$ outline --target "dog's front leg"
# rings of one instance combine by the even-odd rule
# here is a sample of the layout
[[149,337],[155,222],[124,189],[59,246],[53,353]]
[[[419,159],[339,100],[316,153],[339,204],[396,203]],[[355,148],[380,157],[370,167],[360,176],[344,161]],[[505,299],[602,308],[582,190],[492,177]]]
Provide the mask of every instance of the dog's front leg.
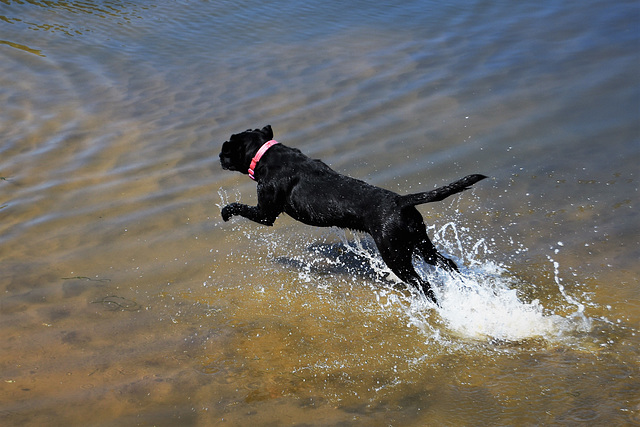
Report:
[[221,213],[222,217],[225,222],[229,220],[232,216],[239,215],[258,223],[270,226],[275,222],[277,215],[271,215],[261,210],[259,206],[251,206],[239,203],[232,203],[223,207]]
[[251,206],[239,203],[232,203],[223,207],[221,213],[222,217],[225,222],[235,215],[239,215],[255,222],[265,225],[272,226],[278,216],[283,210],[280,204],[272,189],[258,188],[258,206]]

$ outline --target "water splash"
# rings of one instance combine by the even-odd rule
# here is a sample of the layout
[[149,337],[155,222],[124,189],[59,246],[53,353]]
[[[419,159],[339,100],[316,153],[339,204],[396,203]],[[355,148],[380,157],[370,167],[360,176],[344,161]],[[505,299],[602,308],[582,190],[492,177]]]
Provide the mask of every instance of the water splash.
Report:
[[[554,280],[566,308],[574,313],[565,316],[551,312],[536,299],[527,302],[517,289],[523,285],[509,273],[507,267],[489,260],[482,260],[480,254],[487,254],[492,252],[484,238],[473,243],[470,250],[466,251],[456,224],[451,222],[436,230],[432,230],[435,244],[444,247],[449,256],[453,251],[459,256],[452,256],[461,267],[460,274],[446,272],[428,265],[421,261],[415,261],[416,270],[433,285],[440,305],[433,304],[417,292],[410,290],[410,295],[403,301],[401,296],[393,297],[386,291],[379,291],[378,301],[384,301],[385,306],[404,304],[410,325],[416,327],[429,336],[441,340],[443,334],[465,339],[480,340],[518,341],[537,338],[553,340],[578,332],[587,332],[591,327],[591,320],[584,314],[584,305],[566,291],[559,276],[559,264],[549,257],[554,269]],[[342,240],[346,247],[370,261],[372,267],[382,276],[394,277],[378,256],[358,239],[349,240],[342,234]],[[439,319],[434,327],[434,315]],[[444,240],[445,235],[453,239]]]
[[487,263],[465,271],[460,275],[453,275],[437,272],[428,275],[433,283],[441,283],[437,291],[440,301],[440,306],[434,308],[448,329],[455,334],[465,338],[480,339],[488,338],[509,341],[516,341],[537,337],[551,338],[561,334],[570,328],[569,322],[561,316],[553,314],[546,314],[544,308],[538,300],[527,302],[520,298],[517,290],[512,288],[512,281],[499,266]]

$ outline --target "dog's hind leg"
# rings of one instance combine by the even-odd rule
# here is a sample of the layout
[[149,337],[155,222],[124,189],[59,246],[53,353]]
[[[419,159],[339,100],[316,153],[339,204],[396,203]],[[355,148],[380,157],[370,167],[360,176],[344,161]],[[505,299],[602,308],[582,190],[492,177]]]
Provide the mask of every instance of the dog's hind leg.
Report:
[[429,282],[420,277],[418,273],[415,270],[412,263],[412,254],[409,250],[398,251],[383,249],[380,252],[383,259],[388,267],[392,270],[394,274],[404,282],[413,286],[420,290],[422,290],[426,297],[437,304],[437,299],[433,291]]
[[392,270],[400,279],[422,291],[426,297],[436,304],[438,304],[438,302],[430,283],[419,276],[416,272],[412,264],[410,262],[409,265],[398,268],[393,267]]
[[448,271],[460,272],[455,262],[439,253],[434,246],[430,240],[426,239],[427,240],[422,240],[418,246],[419,251],[425,262],[435,266],[443,268]]

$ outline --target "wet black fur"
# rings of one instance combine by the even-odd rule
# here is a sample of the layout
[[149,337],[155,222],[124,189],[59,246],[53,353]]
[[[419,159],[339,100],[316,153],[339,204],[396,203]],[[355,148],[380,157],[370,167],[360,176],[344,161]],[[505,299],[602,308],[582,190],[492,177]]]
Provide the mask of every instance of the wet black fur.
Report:
[[[452,271],[459,270],[454,262],[438,253],[427,234],[423,219],[415,205],[442,200],[449,196],[465,190],[487,176],[477,174],[467,176],[453,183],[430,191],[402,196],[396,193],[338,173],[321,161],[308,158],[300,150],[277,143],[265,153],[255,169],[258,199],[257,207],[233,202],[223,207],[222,216],[225,222],[236,214],[265,225],[272,225],[282,212],[303,223],[315,226],[334,226],[368,233],[372,236],[383,259],[390,269],[402,280],[423,290],[426,296],[435,302],[436,298],[429,283],[417,274],[412,263],[413,255],[419,255],[428,263]],[[262,145],[274,137],[270,125],[261,129],[249,130],[232,136],[224,143],[219,156],[222,168],[247,174],[251,160]]]

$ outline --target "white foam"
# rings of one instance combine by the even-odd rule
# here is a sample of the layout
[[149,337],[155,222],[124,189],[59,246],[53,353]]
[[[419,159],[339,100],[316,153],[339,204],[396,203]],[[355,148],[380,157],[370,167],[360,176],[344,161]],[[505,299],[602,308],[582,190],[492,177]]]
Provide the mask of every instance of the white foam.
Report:
[[550,337],[558,335],[566,325],[561,316],[553,315],[546,315],[538,300],[527,302],[521,300],[516,290],[509,287],[508,279],[491,273],[495,266],[490,266],[489,271],[483,271],[484,265],[476,266],[474,271],[468,271],[460,275],[440,274],[438,282],[432,277],[430,281],[442,284],[436,288],[440,303],[435,309],[444,322],[447,328],[457,335],[467,338],[478,339],[490,338],[511,341],[516,341],[536,337]]

